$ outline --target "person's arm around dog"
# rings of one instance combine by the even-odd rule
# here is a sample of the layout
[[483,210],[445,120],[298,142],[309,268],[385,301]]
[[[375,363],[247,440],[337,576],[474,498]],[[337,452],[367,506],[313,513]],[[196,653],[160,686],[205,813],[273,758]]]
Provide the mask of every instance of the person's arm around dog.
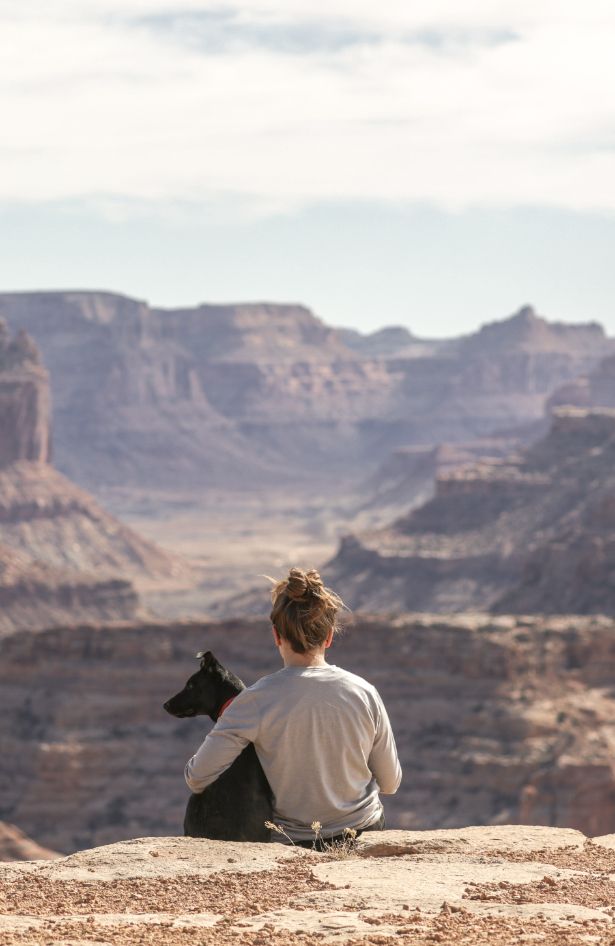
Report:
[[217,722],[196,753],[187,763],[184,771],[186,783],[193,793],[201,793],[227,769],[250,742],[254,743],[258,737],[259,723],[258,701],[249,687],[239,693]]

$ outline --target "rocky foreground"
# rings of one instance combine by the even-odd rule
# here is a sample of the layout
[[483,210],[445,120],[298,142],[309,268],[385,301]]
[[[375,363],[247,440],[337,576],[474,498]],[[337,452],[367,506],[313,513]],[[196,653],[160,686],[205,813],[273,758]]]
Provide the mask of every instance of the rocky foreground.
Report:
[[81,852],[56,861],[0,865],[0,935],[5,946],[34,946],[40,944],[156,944],[160,946],[255,944],[407,944],[455,943],[460,944],[613,944],[615,935],[615,833],[591,840],[575,830],[516,826],[500,826],[426,832],[386,831],[362,836],[353,850],[338,850],[322,854],[279,845],[233,843],[179,838],[143,838]]

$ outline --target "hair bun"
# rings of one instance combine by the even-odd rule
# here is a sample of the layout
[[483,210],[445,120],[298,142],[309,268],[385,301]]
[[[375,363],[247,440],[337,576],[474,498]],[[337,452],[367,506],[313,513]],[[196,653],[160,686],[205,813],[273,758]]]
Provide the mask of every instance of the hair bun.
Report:
[[309,589],[312,593],[317,594],[323,590],[324,588],[322,580],[319,574],[315,569],[311,569],[306,574],[306,581]]
[[315,569],[311,569],[307,573],[298,568],[291,568],[287,581],[286,590],[288,597],[295,601],[304,601],[311,595],[319,596],[323,592],[324,588],[320,575]]
[[307,576],[300,568],[291,568],[287,581],[286,591],[289,597],[293,600],[299,601],[304,599],[309,586]]
[[330,589],[325,587],[319,574],[314,568],[306,572],[299,568],[292,567],[286,578],[278,581],[270,579],[274,586],[271,593],[273,606],[270,615],[271,622],[279,636],[289,642],[293,651],[299,654],[310,653],[325,643],[331,632],[335,633],[338,629],[336,614],[344,605],[340,598]]

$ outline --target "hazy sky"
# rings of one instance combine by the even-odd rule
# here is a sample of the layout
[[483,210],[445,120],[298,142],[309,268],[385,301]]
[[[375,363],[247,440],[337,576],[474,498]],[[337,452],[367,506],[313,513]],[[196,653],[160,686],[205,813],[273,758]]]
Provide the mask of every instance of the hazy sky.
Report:
[[332,323],[371,328],[396,321],[424,335],[463,332],[530,302],[550,318],[603,321],[615,335],[615,8],[610,0],[426,0],[420,5],[409,0],[250,0],[239,4],[179,0],[0,0],[0,289],[108,288],[167,305],[255,299],[303,301]]

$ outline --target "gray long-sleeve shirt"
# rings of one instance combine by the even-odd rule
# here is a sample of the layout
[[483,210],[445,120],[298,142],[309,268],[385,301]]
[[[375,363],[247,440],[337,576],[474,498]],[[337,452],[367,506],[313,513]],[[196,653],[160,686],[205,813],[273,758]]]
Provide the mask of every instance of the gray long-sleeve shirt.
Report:
[[365,828],[377,821],[383,811],[378,793],[394,794],[400,784],[401,774],[394,738],[386,711],[377,690],[362,678],[334,665],[306,667],[291,666],[265,677],[239,694],[225,711],[185,769],[186,782],[193,792],[201,792],[228,768],[247,744],[252,741],[274,795],[274,819],[294,841],[313,838],[312,822],[320,821],[324,838],[339,834],[346,828]]

